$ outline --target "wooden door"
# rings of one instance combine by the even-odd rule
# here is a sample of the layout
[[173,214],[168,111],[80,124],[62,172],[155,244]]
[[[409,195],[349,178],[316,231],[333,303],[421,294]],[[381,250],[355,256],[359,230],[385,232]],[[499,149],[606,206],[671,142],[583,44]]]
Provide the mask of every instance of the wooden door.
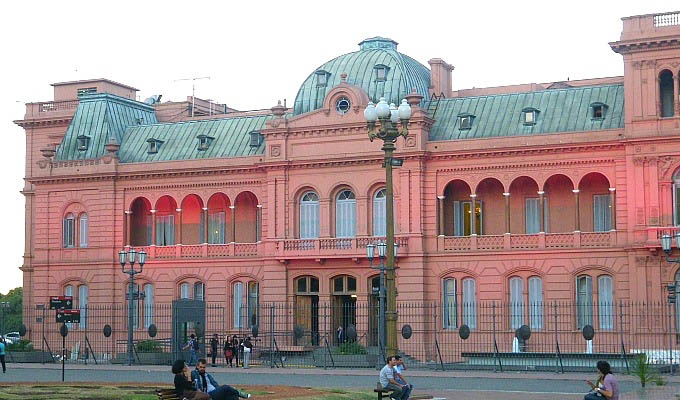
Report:
[[312,296],[296,296],[295,321],[296,326],[302,327],[304,333],[302,338],[295,338],[295,345],[306,345],[310,344],[310,336],[312,329]]

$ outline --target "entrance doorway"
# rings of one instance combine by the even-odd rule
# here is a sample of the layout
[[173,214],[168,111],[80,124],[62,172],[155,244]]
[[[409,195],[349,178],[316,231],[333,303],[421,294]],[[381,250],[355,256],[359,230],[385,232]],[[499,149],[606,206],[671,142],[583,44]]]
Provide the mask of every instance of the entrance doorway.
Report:
[[379,300],[380,278],[381,277],[377,276],[370,279],[370,286],[371,290],[369,298],[369,329],[368,342],[370,346],[379,346]]
[[301,328],[303,333],[302,337],[294,337],[294,344],[303,346],[308,345],[319,345],[319,299],[318,295],[319,289],[319,283],[318,278],[308,276],[297,278],[295,284],[296,293],[295,302],[295,326]]
[[[349,276],[339,276],[332,279],[332,316],[334,336],[334,344],[339,345],[347,340],[347,330],[351,325],[356,330],[356,278]],[[339,327],[342,327],[342,334],[339,333]]]

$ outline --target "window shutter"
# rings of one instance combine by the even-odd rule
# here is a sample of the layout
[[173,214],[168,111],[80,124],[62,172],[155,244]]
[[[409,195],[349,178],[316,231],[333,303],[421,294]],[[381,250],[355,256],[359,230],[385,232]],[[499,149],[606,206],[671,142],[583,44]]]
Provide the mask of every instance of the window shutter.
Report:
[[529,286],[529,296],[530,318],[530,327],[533,329],[539,329],[543,328],[543,305],[542,282],[541,278],[537,277],[533,277],[528,280]]
[[144,326],[147,330],[151,324],[153,324],[154,299],[154,290],[153,285],[147,283],[144,287],[145,298],[144,301],[144,315],[145,321]]
[[80,231],[79,242],[79,247],[87,247],[88,245],[88,218],[87,214],[81,214],[79,223],[80,225],[79,229]]
[[523,302],[523,283],[522,278],[515,277],[510,279],[510,290],[511,312],[511,328],[516,329],[520,327],[523,323],[524,319],[523,313],[524,309]]
[[600,329],[607,330],[613,330],[613,281],[611,277],[606,275],[598,277],[598,313]]
[[66,248],[68,247],[68,236],[69,238],[68,229],[68,220],[66,217],[63,221],[62,233],[63,237],[63,247]]
[[585,275],[587,276],[581,276],[577,278],[577,305],[579,330],[586,325],[592,325],[592,277]]
[[159,246],[163,245],[164,231],[164,227],[163,218],[165,217],[158,216],[156,219],[156,233],[155,231],[156,237],[156,245]]
[[596,232],[602,232],[607,231],[611,229],[610,203],[610,199],[609,195],[593,195],[593,208],[594,230]]
[[548,197],[544,197],[544,230],[546,233],[550,232],[549,225],[550,219],[549,212]]
[[475,280],[470,278],[463,279],[463,323],[467,325],[471,329],[475,329],[477,320],[476,315],[477,310],[476,303],[476,295]]
[[525,230],[526,234],[534,234],[539,233],[540,227],[539,202],[539,198],[527,198],[525,201]]
[[443,320],[443,327],[446,329],[452,329],[457,327],[457,317],[456,313],[457,309],[456,298],[456,279],[445,279],[443,282],[443,290],[444,302],[443,313],[444,311]]
[[241,328],[241,318],[242,300],[243,302],[242,293],[242,282],[238,282],[234,284],[233,314],[233,324],[234,328]]
[[454,221],[454,236],[463,236],[463,229],[464,223],[462,219],[462,205],[460,201],[453,201]]

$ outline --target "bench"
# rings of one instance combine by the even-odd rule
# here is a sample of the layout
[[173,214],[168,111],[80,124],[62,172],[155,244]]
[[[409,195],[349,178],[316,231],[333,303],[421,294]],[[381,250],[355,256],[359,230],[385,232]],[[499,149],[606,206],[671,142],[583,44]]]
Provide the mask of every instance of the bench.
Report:
[[175,389],[159,389],[156,391],[159,400],[182,400],[181,398],[176,395]]
[[392,391],[379,387],[375,389],[374,388],[374,392],[378,394],[378,400],[382,400],[384,395],[388,400],[389,398],[389,393]]

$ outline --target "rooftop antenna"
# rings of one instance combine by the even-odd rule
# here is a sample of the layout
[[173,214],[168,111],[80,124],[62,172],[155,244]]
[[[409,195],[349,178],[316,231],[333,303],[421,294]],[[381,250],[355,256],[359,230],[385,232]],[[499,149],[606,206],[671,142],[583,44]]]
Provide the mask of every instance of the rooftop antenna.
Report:
[[191,80],[192,82],[192,104],[191,117],[194,117],[195,101],[195,81],[197,80],[208,79],[209,81],[210,77],[208,76],[206,77],[200,77],[186,78],[178,79],[174,80],[174,82],[183,81],[187,81]]

